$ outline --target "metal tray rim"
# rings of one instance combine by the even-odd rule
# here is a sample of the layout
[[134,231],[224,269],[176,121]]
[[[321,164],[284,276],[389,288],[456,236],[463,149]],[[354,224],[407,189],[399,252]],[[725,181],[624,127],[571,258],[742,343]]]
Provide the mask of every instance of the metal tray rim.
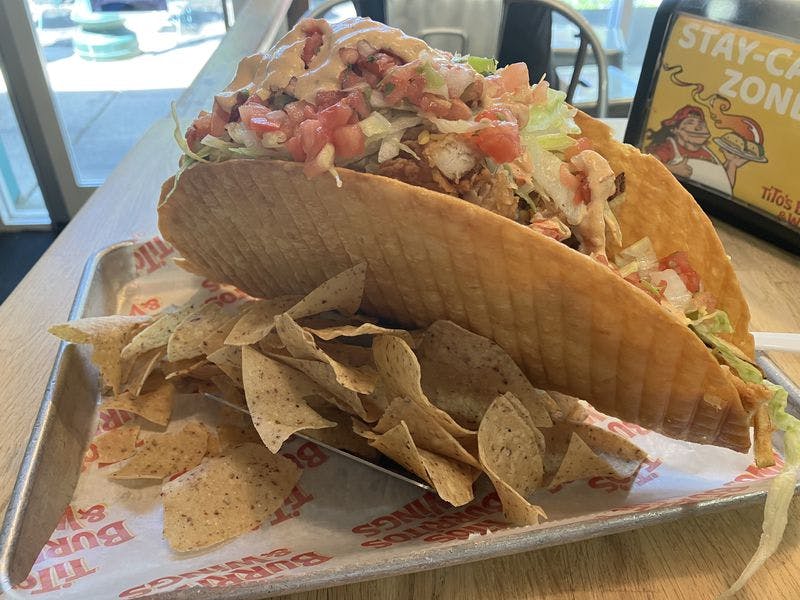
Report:
[[[62,341],[59,345],[45,391],[28,442],[8,504],[0,533],[0,589],[7,593],[12,592],[11,571],[11,563],[14,554],[13,550],[19,535],[18,529],[20,518],[31,495],[32,478],[38,464],[42,459],[42,446],[40,442],[47,434],[49,421],[51,417],[57,378],[68,343]],[[100,249],[89,257],[82,273],[69,314],[68,321],[78,317],[84,309],[93,275],[103,258],[117,249],[133,245],[134,240],[127,240]]]
[[[669,505],[643,512],[627,512],[592,523],[556,523],[539,528],[526,527],[500,535],[493,540],[491,535],[449,546],[432,547],[430,552],[417,552],[401,560],[368,565],[347,570],[334,566],[313,572],[301,579],[275,580],[228,588],[223,596],[214,588],[198,588],[154,594],[148,597],[176,599],[208,599],[225,597],[230,599],[245,600],[302,592],[412,573],[432,568],[441,568],[610,535],[650,525],[674,521],[685,516],[696,516],[735,507],[742,507],[763,501],[767,490],[754,490],[734,496]],[[59,346],[53,367],[8,506],[0,536],[0,590],[13,594],[10,572],[14,548],[19,539],[18,524],[30,495],[31,482],[41,457],[40,440],[46,436],[53,403],[56,380],[68,343],[62,342]],[[70,320],[80,316],[86,304],[91,283],[98,266],[107,255],[119,249],[133,245],[136,241],[126,240],[98,250],[87,261],[69,315]],[[788,389],[791,401],[800,399],[800,389],[767,356],[761,355],[758,360],[770,379]],[[800,493],[800,481],[794,491]]]

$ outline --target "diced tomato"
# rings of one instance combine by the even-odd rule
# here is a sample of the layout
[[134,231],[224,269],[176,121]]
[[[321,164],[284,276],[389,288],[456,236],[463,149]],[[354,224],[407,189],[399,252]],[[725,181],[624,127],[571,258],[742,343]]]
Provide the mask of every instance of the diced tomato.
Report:
[[411,103],[417,105],[420,103],[426,84],[425,76],[419,72],[418,64],[414,63],[409,63],[394,68],[385,76],[382,89],[386,97],[386,101],[391,105],[397,104],[406,98]]
[[247,127],[249,127],[251,119],[255,117],[265,117],[273,111],[269,107],[254,103],[252,104],[245,104],[239,107],[239,114],[241,122]]
[[498,97],[510,93],[529,88],[529,77],[527,65],[521,62],[511,64],[499,70],[494,74],[487,77],[486,81],[489,86],[488,91],[492,97]]
[[572,146],[568,147],[564,152],[564,156],[565,160],[569,161],[573,157],[585,150],[589,150],[593,149],[593,145],[590,139],[586,137],[582,136],[583,137],[577,138],[576,143]]
[[352,88],[365,81],[364,77],[356,73],[351,69],[346,69],[342,72],[341,79],[341,88],[344,89]]
[[358,117],[363,118],[367,117],[371,112],[370,106],[367,102],[363,92],[359,90],[355,90],[350,92],[345,100],[346,103],[357,113]]
[[293,127],[298,125],[301,122],[316,116],[316,110],[314,106],[307,102],[301,100],[289,103],[284,108],[284,110],[288,116],[290,123]]
[[451,101],[436,95],[428,93],[423,93],[419,104],[420,110],[424,113],[431,114],[436,117],[443,118],[447,118],[452,107]]
[[330,140],[330,134],[318,119],[310,119],[300,123],[297,130],[301,140],[303,150],[307,157],[316,156],[320,151]]
[[549,88],[549,84],[546,80],[542,80],[534,86],[532,93],[531,98],[533,104],[542,104],[546,103],[547,99],[547,92]]
[[249,128],[259,133],[263,133],[282,130],[288,134],[290,131],[289,119],[285,112],[281,111],[272,111],[263,116],[256,116],[251,118]]
[[567,163],[562,163],[559,171],[560,181],[565,187],[574,192],[573,200],[574,204],[578,205],[582,203],[587,204],[591,201],[591,196],[586,176],[584,172],[572,173]]
[[354,111],[350,106],[343,102],[339,102],[320,111],[317,116],[318,120],[327,131],[332,131],[335,129],[347,124]]
[[210,125],[210,135],[218,137],[222,136],[225,132],[225,126],[229,122],[230,114],[226,111],[215,101],[213,107]]
[[305,161],[306,157],[299,134],[288,139],[284,145],[289,152],[292,158],[296,162],[301,162]]
[[350,65],[356,64],[360,56],[357,49],[352,47],[345,47],[339,49],[339,55],[341,59],[345,64]]
[[490,127],[477,131],[474,136],[475,143],[482,151],[493,159],[496,163],[505,163],[510,162],[522,154],[522,147],[518,128],[516,123],[506,122],[498,122]]
[[256,93],[251,93],[243,104],[244,105],[262,105],[266,106],[267,101],[263,99]]
[[673,269],[680,277],[688,290],[693,293],[699,292],[700,288],[700,277],[690,264],[686,251],[678,251],[660,260],[659,265],[659,270],[669,269]]
[[449,100],[451,103],[451,107],[446,118],[450,120],[467,120],[472,117],[472,113],[469,107],[462,101],[458,98]]
[[363,77],[364,81],[365,81],[373,88],[377,88],[381,80],[381,77],[372,73],[368,72],[364,72]]
[[346,92],[331,90],[323,90],[317,92],[315,100],[317,110],[319,111],[335,104],[347,96]]
[[333,132],[332,140],[335,150],[335,154],[337,158],[353,158],[363,154],[365,147],[365,137],[362,130],[358,124],[344,126],[337,129]]
[[475,121],[480,121],[484,119],[495,121],[499,121],[518,122],[512,111],[507,107],[500,105],[494,105],[482,111],[475,116]]
[[189,128],[187,129],[185,137],[189,148],[194,151],[198,149],[199,142],[210,132],[212,117],[210,113],[203,112],[195,120]]
[[323,42],[323,37],[321,32],[317,30],[313,31],[307,33],[307,38],[302,52],[301,57],[306,67],[307,68],[317,53]]
[[366,58],[361,57],[357,64],[365,73],[370,73],[382,78],[390,68],[401,65],[403,61],[399,58],[386,52],[378,52]]

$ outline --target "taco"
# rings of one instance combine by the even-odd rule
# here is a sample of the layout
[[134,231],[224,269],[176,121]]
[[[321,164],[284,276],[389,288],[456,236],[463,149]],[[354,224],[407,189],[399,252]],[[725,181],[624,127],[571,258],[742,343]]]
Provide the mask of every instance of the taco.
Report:
[[749,312],[733,270],[712,225],[688,193],[658,161],[611,139],[609,128],[565,104],[565,95],[541,81],[532,86],[524,63],[498,68],[494,60],[448,54],[384,25],[365,19],[351,19],[332,25],[323,20],[303,20],[267,53],[243,59],[230,86],[214,98],[212,113],[201,113],[184,135],[178,128],[175,136],[184,151],[180,172],[163,185],[158,224],[164,237],[180,251],[182,267],[260,297],[303,293],[354,264],[366,262],[369,269],[362,311],[398,325],[415,328],[446,318],[502,345],[536,386],[583,398],[602,411],[678,438],[747,451],[755,418],[757,435],[768,442],[769,426],[765,405],[771,394],[753,360],[753,342],[748,330]]

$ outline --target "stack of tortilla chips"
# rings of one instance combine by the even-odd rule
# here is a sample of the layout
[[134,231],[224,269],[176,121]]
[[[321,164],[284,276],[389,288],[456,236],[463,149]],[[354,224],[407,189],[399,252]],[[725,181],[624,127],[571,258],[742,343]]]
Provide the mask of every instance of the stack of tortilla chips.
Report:
[[[491,341],[447,321],[437,321],[425,330],[409,331],[385,327],[359,314],[367,266],[360,264],[336,276],[306,295],[246,300],[231,308],[193,300],[153,317],[100,316],[54,326],[49,331],[70,342],[93,345],[92,360],[99,369],[109,395],[99,408],[129,411],[137,418],[95,440],[100,462],[113,463],[112,479],[148,479],[162,486],[165,537],[175,551],[192,551],[214,545],[257,527],[278,509],[299,479],[302,471],[279,453],[284,442],[297,432],[376,463],[383,456],[432,486],[442,499],[458,507],[473,500],[473,483],[485,472],[495,487],[510,523],[536,525],[546,514],[528,500],[536,490],[599,475],[632,477],[646,455],[625,439],[584,422],[587,412],[576,398],[535,389],[507,353]],[[152,431],[140,441],[141,425],[167,427],[176,393],[203,393],[220,399],[228,413],[215,427],[197,420],[169,432]]]

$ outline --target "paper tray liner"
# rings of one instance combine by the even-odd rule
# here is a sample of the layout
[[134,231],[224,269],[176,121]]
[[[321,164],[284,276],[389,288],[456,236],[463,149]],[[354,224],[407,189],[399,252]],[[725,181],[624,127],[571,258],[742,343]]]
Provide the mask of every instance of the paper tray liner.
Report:
[[[631,440],[649,454],[638,473],[627,479],[603,476],[538,491],[530,499],[544,508],[549,518],[537,527],[512,527],[504,521],[499,500],[485,479],[478,482],[474,501],[465,507],[451,508],[433,494],[332,453],[308,441],[292,439],[281,452],[299,463],[304,472],[298,485],[267,524],[236,539],[201,552],[179,554],[171,551],[162,534],[162,510],[159,485],[109,480],[116,465],[99,465],[92,444],[86,451],[79,480],[70,503],[26,579],[13,589],[7,587],[6,572],[0,573],[0,581],[8,598],[56,597],[60,599],[161,597],[173,599],[260,598],[482,559],[606,534],[759,499],[784,462],[778,455],[776,466],[761,470],[752,465],[753,456],[717,447],[676,441],[635,425],[589,410],[588,422]],[[205,301],[232,305],[242,300],[240,293],[179,269],[171,262],[176,252],[157,238],[109,254],[97,270],[123,269],[125,283],[113,288],[92,285],[90,293],[103,298],[104,309],[80,315],[154,313],[166,306],[181,304],[203,289]],[[180,429],[189,420],[200,419],[212,428],[218,416],[213,403],[190,395],[178,397],[169,431]],[[93,438],[123,425],[133,416],[120,410],[94,410]],[[74,368],[74,363],[62,363],[55,368]],[[87,370],[94,370],[83,354]]]
[[737,392],[700,339],[647,295],[590,258],[514,222],[459,199],[383,177],[340,169],[343,185],[338,189],[330,175],[307,179],[300,164],[265,160],[230,160],[218,164],[196,164],[183,172],[173,190],[173,180],[164,183],[164,195],[169,197],[159,205],[159,227],[165,239],[179,249],[187,269],[261,297],[305,292],[352,265],[366,260],[368,277],[362,310],[405,327],[422,327],[438,319],[448,319],[497,342],[513,357],[535,386],[584,398],[600,410],[678,438],[744,450],[750,446],[749,416],[743,409]]

